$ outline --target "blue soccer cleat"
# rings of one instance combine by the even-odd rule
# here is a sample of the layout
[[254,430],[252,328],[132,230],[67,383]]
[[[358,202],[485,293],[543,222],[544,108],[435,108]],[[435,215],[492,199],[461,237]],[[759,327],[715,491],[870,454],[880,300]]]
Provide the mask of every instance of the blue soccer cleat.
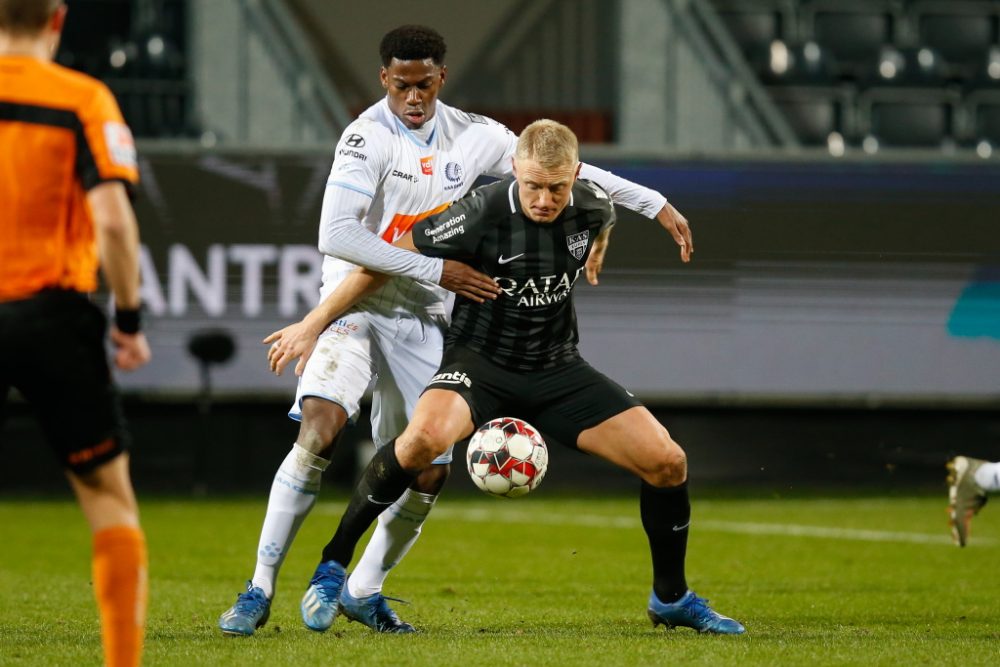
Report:
[[318,566],[302,599],[300,609],[303,621],[309,629],[319,632],[323,632],[330,628],[337,614],[339,602],[345,579],[345,570],[338,562],[330,560],[322,563]]
[[682,598],[673,603],[663,603],[656,597],[655,593],[651,593],[647,613],[655,628],[662,624],[668,629],[675,627],[689,627],[703,633],[739,635],[745,632],[744,626],[737,621],[717,613],[708,606],[708,600],[699,597],[690,589]]
[[411,624],[401,621],[397,615],[388,605],[388,600],[404,602],[395,598],[387,598],[379,592],[358,599],[350,594],[349,587],[345,586],[341,594],[340,603],[340,611],[350,620],[359,622],[378,632],[403,634],[417,632]]
[[236,603],[228,610],[221,615],[218,622],[219,627],[224,634],[236,636],[252,636],[256,629],[263,626],[268,621],[271,603],[261,588],[253,586],[252,581],[247,581],[247,591],[238,595]]

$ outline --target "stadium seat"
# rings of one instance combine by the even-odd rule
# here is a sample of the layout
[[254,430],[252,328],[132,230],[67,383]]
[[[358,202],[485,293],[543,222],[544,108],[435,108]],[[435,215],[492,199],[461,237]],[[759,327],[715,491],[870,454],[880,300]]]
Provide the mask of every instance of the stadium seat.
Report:
[[74,0],[71,20],[67,21],[57,57],[57,62],[105,81],[116,95],[125,118],[136,137],[175,137],[196,134],[190,121],[189,88],[184,47],[186,40],[185,0],[160,0],[144,10],[131,0]]
[[944,89],[910,88],[875,88],[864,91],[859,97],[858,107],[861,133],[873,135],[883,147],[940,147],[954,139],[955,135],[954,121],[959,100],[958,92]]
[[776,40],[786,38],[785,32],[787,17],[771,3],[742,2],[744,3],[717,3],[718,14],[745,56],[753,63],[758,63],[765,58],[771,43]]
[[956,68],[956,73],[962,78],[969,78],[981,64],[989,49],[998,42],[998,7],[994,2],[952,0],[948,2],[916,2],[911,10],[916,19],[918,42],[939,51],[946,60]]
[[827,146],[831,133],[839,133],[842,137],[853,135],[853,130],[850,121],[853,104],[853,92],[848,88],[838,88],[807,86],[781,86],[768,86],[769,92],[777,107],[783,112],[799,139],[804,145],[815,146]]
[[975,116],[976,136],[979,138],[988,140],[995,145],[1000,145],[1000,101],[994,103],[978,105]]
[[882,47],[893,42],[898,17],[894,4],[875,0],[861,2],[839,1],[814,2],[805,4],[802,19],[804,26],[802,33],[830,50],[839,64],[842,76],[853,77],[862,74],[877,58]]
[[882,49],[877,60],[872,63],[861,79],[867,85],[885,86],[938,87],[945,85],[949,80],[950,70],[949,65],[940,53],[931,48],[925,46],[899,49],[888,45]]
[[828,50],[815,42],[796,45],[787,45],[781,41],[775,41],[770,47],[767,61],[758,71],[763,82],[773,84],[834,86],[837,82],[838,65]]
[[1000,90],[980,90],[969,95],[966,100],[966,110],[972,126],[971,139],[975,141],[982,140],[987,140],[996,146],[1000,146]]

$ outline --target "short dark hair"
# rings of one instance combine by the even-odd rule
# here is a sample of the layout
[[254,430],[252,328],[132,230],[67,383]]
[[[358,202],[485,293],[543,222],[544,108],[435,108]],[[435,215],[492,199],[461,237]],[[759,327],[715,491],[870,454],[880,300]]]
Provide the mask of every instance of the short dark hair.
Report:
[[423,60],[429,58],[437,65],[443,64],[447,48],[443,38],[436,30],[425,26],[417,25],[403,25],[385,34],[380,45],[380,55],[384,66],[388,67],[393,58],[401,60]]
[[58,8],[63,4],[63,0],[0,0],[0,30],[17,35],[38,33],[42,30]]

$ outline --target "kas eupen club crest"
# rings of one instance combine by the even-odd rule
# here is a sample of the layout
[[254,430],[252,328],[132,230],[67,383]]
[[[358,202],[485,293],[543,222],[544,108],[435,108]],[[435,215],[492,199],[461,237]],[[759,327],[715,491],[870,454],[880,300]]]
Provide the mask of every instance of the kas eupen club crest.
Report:
[[569,235],[566,237],[568,249],[577,260],[581,260],[587,247],[589,238],[589,230],[578,233]]

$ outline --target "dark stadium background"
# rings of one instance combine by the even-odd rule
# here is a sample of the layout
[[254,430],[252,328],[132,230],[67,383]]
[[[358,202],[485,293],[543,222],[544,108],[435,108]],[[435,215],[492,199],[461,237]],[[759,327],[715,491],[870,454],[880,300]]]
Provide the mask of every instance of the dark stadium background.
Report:
[[[623,46],[618,38],[600,41],[590,75],[608,84],[535,103],[476,82],[472,63],[497,76],[479,43],[500,31],[506,15],[526,16],[527,3],[512,1],[491,7],[474,30],[446,18],[442,3],[426,3],[423,15],[453,43],[452,79],[441,99],[500,118],[515,130],[542,114],[571,124],[585,141],[584,159],[665,193],[691,221],[696,241],[695,261],[683,268],[670,241],[654,224],[623,212],[600,288],[578,288],[584,354],[609,375],[634,388],[690,453],[693,484],[795,495],[814,488],[860,488],[881,492],[943,489],[944,462],[954,453],[1000,458],[1000,163],[997,158],[1000,63],[1000,2],[967,2],[950,15],[949,3],[890,0],[866,3],[783,0],[692,3],[693,21],[705,5],[717,12],[705,25],[725,27],[747,70],[797,133],[794,148],[702,149],[689,135],[683,148],[630,147],[617,78],[607,61]],[[308,304],[296,300],[294,316],[279,310],[278,259],[262,263],[258,311],[247,314],[245,267],[232,259],[232,245],[266,246],[265,252],[314,246],[321,198],[335,134],[262,145],[249,104],[261,107],[259,94],[246,85],[231,124],[212,123],[202,101],[204,77],[192,52],[204,38],[195,18],[230,4],[169,0],[74,0],[59,61],[106,80],[140,140],[144,184],[135,198],[143,239],[166,301],[149,326],[155,359],[150,368],[121,380],[134,440],[133,469],[139,493],[264,493],[297,428],[285,415],[295,382],[267,376],[260,337],[303,314]],[[374,101],[375,41],[406,4],[393,2],[383,18],[357,8],[354,34],[339,33],[322,1],[284,2],[352,114]],[[0,442],[7,467],[0,492],[65,494],[64,485],[24,403],[10,402]],[[170,254],[185,253],[207,275],[211,248],[227,253],[223,311],[209,313],[190,288],[182,300],[171,290]],[[605,465],[556,450],[546,487],[626,488],[633,482]],[[222,329],[236,341],[235,357],[211,370],[212,392],[206,395],[199,366],[186,350],[192,334]],[[619,25],[609,2],[542,2],[539,17],[573,20],[581,31]],[[353,477],[358,446],[367,438],[365,414],[339,448],[329,481],[347,486]],[[776,39],[800,57],[784,70]],[[450,489],[472,491],[458,469]],[[223,48],[251,53],[249,37]],[[261,17],[237,2],[249,27]],[[886,79],[885,62],[904,69],[898,78]],[[932,68],[919,49],[933,50]]]

